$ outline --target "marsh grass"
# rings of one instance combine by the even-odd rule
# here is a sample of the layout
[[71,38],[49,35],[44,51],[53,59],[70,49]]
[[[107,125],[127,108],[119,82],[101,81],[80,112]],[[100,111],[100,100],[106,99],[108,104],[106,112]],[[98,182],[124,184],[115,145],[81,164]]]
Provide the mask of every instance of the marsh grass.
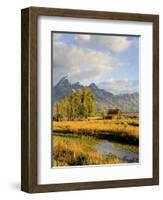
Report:
[[104,120],[99,117],[91,117],[86,120],[76,121],[53,121],[53,166],[71,166],[88,165],[111,164],[123,163],[124,161],[119,158],[118,156],[111,153],[104,155],[100,154],[95,147],[96,147],[99,142],[104,139],[108,140],[113,141],[117,149],[123,149],[127,151],[135,153],[139,153],[139,119],[135,117],[133,118],[129,117],[125,117],[121,119]]
[[139,142],[139,123],[138,119],[134,119],[114,120],[95,120],[91,119],[93,120],[81,121],[62,121],[58,122],[54,121],[53,124],[53,129],[55,132],[70,133],[78,134],[83,135],[94,136],[100,139],[113,139],[119,141],[125,142],[131,144],[138,144]]
[[83,137],[77,138],[72,140],[71,137],[53,136],[53,166],[69,166],[88,165],[107,164],[115,164],[121,162],[122,162],[118,156],[112,154],[106,155],[108,156],[103,156],[97,152],[95,148],[94,147],[96,143],[97,145],[97,140],[91,137],[87,137],[81,138]]
[[126,145],[116,142],[114,142],[114,145],[116,148],[121,150],[122,149],[129,152],[135,153],[139,153],[139,146],[138,145],[134,145],[124,144]]

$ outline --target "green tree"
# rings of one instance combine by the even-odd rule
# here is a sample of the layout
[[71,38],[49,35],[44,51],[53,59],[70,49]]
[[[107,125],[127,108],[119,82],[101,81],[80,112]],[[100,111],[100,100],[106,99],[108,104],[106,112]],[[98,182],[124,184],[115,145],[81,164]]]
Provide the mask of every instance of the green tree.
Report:
[[95,104],[95,97],[92,91],[88,88],[84,88],[84,89],[78,91],[68,96],[66,96],[54,105],[54,116],[55,120],[59,121],[64,120],[73,120],[87,118],[90,116],[96,115],[95,114],[96,109]]
[[105,119],[106,115],[107,115],[106,111],[106,107],[103,105],[101,105],[100,109],[100,113],[102,118]]

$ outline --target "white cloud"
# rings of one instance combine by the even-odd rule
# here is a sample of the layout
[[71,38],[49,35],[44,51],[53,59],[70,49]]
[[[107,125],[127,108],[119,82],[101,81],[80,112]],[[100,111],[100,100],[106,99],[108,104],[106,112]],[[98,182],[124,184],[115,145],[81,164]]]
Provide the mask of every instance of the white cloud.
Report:
[[106,41],[107,44],[105,45],[111,45],[112,50],[115,52],[121,52],[125,50],[131,46],[131,41],[127,39],[129,38],[125,37],[115,36],[117,37],[113,36],[111,37],[109,37]]
[[68,75],[71,82],[75,82],[79,81],[84,84],[88,84],[91,82],[100,82],[103,76],[107,76],[108,77],[111,73],[114,66],[115,68],[118,64],[118,62],[112,58],[112,57],[109,53],[97,51],[93,49],[86,48],[82,48],[78,46],[72,44],[68,44],[61,42],[55,42],[54,46],[54,50],[53,61],[54,65],[53,76],[54,84],[56,84],[63,76]]
[[105,82],[102,82],[98,84],[99,88],[101,88],[107,91],[111,92],[115,94],[129,93],[138,92],[139,90],[139,84],[138,80],[130,80],[126,79],[122,80],[115,80],[111,79]]
[[96,35],[85,35],[79,34],[81,35],[76,35],[75,39],[77,44],[84,45],[91,48],[96,47],[100,47],[104,49],[110,50],[116,53],[120,53],[124,51],[130,47],[133,44],[131,40],[127,39],[129,38],[125,36],[118,36]]

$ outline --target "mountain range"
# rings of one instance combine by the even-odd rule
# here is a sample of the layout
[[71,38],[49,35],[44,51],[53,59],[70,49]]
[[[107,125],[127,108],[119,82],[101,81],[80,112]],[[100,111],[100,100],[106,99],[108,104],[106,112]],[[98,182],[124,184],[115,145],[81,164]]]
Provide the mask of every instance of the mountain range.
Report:
[[85,88],[90,88],[94,94],[95,96],[96,102],[96,106],[97,112],[99,111],[102,106],[108,109],[109,108],[118,108],[122,110],[124,112],[135,113],[139,112],[139,94],[138,92],[122,94],[116,94],[116,95],[103,89],[101,89],[94,83],[89,84],[91,85],[85,86],[84,86],[78,82],[71,84],[67,77],[63,77],[54,87],[53,85],[52,91],[53,101],[57,102],[58,101],[64,97],[64,96],[69,95],[77,91],[78,90]]

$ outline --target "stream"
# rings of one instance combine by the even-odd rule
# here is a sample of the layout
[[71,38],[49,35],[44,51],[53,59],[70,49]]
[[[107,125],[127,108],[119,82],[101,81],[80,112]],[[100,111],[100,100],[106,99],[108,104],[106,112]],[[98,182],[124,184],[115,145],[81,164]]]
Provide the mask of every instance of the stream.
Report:
[[[103,156],[112,155],[118,156],[124,163],[138,163],[139,161],[139,146],[128,144],[124,144],[107,140],[105,139],[98,139],[94,137],[82,136],[78,137],[80,136],[76,134],[66,133],[67,134],[61,133],[56,133],[56,136],[54,137],[60,136],[60,137],[68,139],[69,141],[73,143],[78,140],[79,141],[80,141],[86,145],[92,147],[99,153]],[[91,142],[92,141],[94,142]]]
[[128,150],[131,149],[133,145],[128,145],[116,143],[108,140],[101,141],[100,139],[100,142],[96,145],[96,149],[100,154],[108,156],[106,155],[111,154],[113,154],[117,156],[123,161],[129,163],[135,163],[139,162],[139,154],[131,151],[132,150]]

